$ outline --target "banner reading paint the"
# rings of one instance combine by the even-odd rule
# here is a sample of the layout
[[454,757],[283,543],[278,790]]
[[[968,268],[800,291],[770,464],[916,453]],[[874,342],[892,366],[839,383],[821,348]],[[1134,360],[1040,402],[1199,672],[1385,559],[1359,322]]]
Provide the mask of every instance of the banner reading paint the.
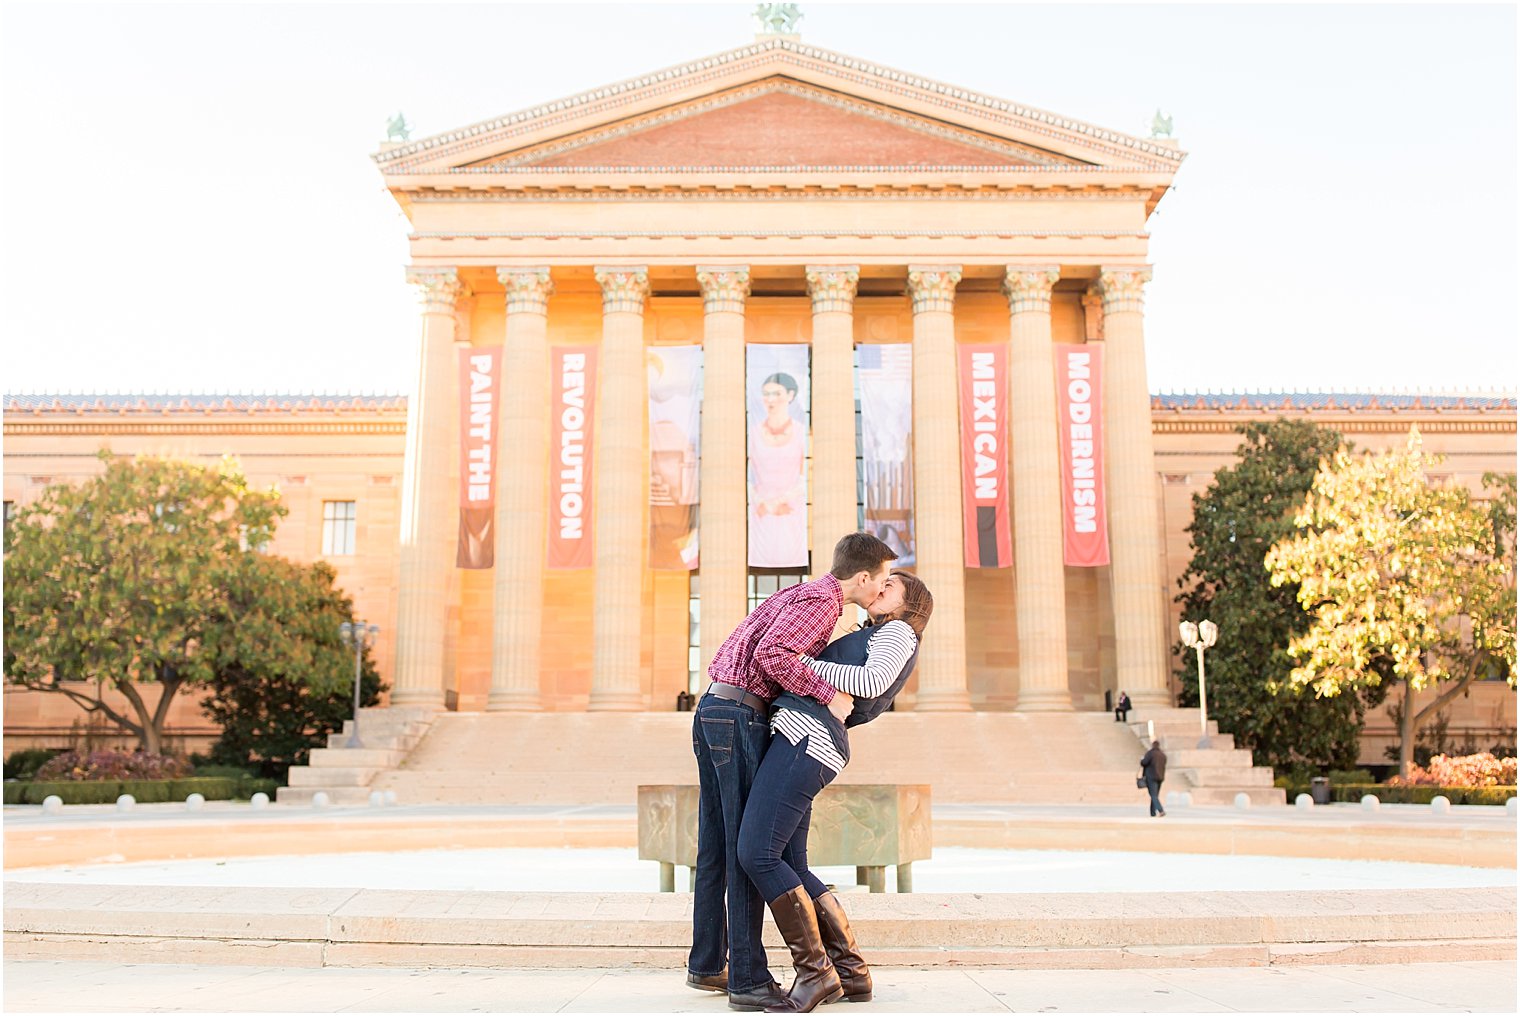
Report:
[[1092,567],[1109,564],[1104,487],[1101,371],[1102,344],[1055,345],[1058,424],[1061,468],[1064,545],[1064,561],[1067,566]]
[[466,347],[459,350],[460,419],[460,503],[456,566],[465,569],[487,569],[494,565],[494,516],[498,454],[496,435],[500,398],[500,374],[502,359],[500,347]]
[[551,349],[551,382],[550,509],[548,514],[547,567],[553,569],[587,568],[593,565],[592,491],[597,347],[558,347]]
[[1008,428],[1008,348],[1006,344],[970,346],[958,345],[965,560],[966,568],[1004,568],[1012,565],[1009,511],[1007,438]]
[[880,538],[899,554],[892,567],[913,568],[916,564],[912,454],[912,348],[909,344],[867,345],[857,347],[856,391],[860,412],[864,530]]
[[751,567],[784,568],[806,568],[809,562],[806,473],[809,410],[809,346],[780,344],[749,344],[746,348],[746,383],[749,432],[748,449],[749,478],[748,562]]
[[700,346],[661,346],[649,348],[646,353],[649,400],[650,466],[650,507],[649,568],[690,571],[698,567],[699,533],[700,426],[702,389],[702,350]]

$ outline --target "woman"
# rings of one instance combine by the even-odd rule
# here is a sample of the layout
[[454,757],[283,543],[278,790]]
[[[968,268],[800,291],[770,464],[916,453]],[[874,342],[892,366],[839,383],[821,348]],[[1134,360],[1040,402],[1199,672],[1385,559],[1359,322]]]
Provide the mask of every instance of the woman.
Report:
[[832,642],[810,665],[822,679],[855,699],[852,710],[843,724],[817,701],[785,693],[776,699],[772,719],[773,736],[751,789],[739,833],[739,861],[768,904],[791,953],[797,973],[785,1008],[767,1011],[806,1012],[841,997],[850,1002],[866,1002],[872,997],[872,982],[839,901],[807,867],[806,844],[813,799],[848,764],[849,746],[846,728],[870,721],[887,709],[913,670],[922,633],[933,609],[933,600],[920,578],[900,570],[889,578],[881,595],[869,609],[870,625]]
[[792,416],[791,408],[799,390],[796,380],[787,373],[773,373],[764,380],[759,391],[766,415],[750,429],[749,454],[753,480],[750,490],[749,537],[749,564],[756,567],[791,567],[807,563],[807,528],[804,472],[806,425]]

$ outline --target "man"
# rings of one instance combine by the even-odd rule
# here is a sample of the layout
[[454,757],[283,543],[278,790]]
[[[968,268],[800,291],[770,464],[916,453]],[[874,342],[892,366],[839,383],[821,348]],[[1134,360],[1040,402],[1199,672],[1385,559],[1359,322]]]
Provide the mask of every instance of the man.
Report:
[[1152,740],[1150,749],[1140,760],[1143,779],[1150,798],[1150,817],[1165,817],[1166,813],[1160,799],[1160,787],[1164,781],[1167,758],[1158,740]]
[[698,761],[700,793],[698,843],[694,895],[694,940],[688,963],[688,986],[728,994],[730,1008],[749,1012],[787,1003],[786,997],[770,975],[760,937],[765,904],[739,864],[737,847],[739,830],[749,792],[770,739],[769,704],[783,689],[821,702],[843,722],[854,701],[819,679],[798,655],[815,656],[827,643],[847,603],[868,607],[882,593],[895,552],[875,536],[859,532],[847,535],[835,545],[831,571],[820,579],[790,587],[765,599],[721,645],[708,671],[713,682],[696,707],[693,728],[693,749]]

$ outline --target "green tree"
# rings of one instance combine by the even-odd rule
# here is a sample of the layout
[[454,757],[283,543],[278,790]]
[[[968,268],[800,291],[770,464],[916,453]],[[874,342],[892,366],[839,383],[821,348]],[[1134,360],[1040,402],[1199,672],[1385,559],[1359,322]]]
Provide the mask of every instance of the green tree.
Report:
[[[257,557],[234,575],[208,627],[208,644],[216,646],[210,695],[202,710],[222,727],[222,734],[209,753],[213,762],[259,769],[262,775],[284,779],[289,766],[306,764],[310,750],[352,715],[354,651],[339,638],[339,624],[353,619],[352,601],[335,586],[336,573],[325,561],[303,566],[277,557]],[[375,705],[383,686],[365,649],[361,690],[363,705]]]
[[[1343,449],[1317,472],[1312,493],[1294,520],[1299,532],[1276,543],[1265,559],[1275,585],[1298,584],[1298,599],[1314,622],[1291,642],[1288,653],[1299,662],[1289,674],[1289,682],[1329,699],[1358,688],[1402,684],[1399,773],[1407,777],[1418,728],[1478,677],[1493,675],[1515,682],[1513,523],[1503,532],[1503,493],[1487,508],[1461,486],[1429,483],[1426,473],[1441,460],[1424,454],[1417,431],[1412,431],[1405,449],[1356,457]],[[1413,709],[1413,692],[1443,683],[1446,687],[1421,709]]]
[[[87,711],[102,714],[136,736],[146,751],[161,753],[163,728],[175,695],[184,687],[205,684],[213,677],[215,654],[206,643],[206,622],[224,601],[226,584],[254,554],[245,548],[264,545],[285,510],[274,492],[255,492],[229,462],[213,469],[167,459],[119,460],[103,450],[104,473],[76,485],[56,484],[17,513],[4,563],[6,640],[5,669],[8,680],[28,688],[66,695]],[[123,713],[68,682],[96,682],[119,690],[131,707]],[[158,686],[158,700],[151,705],[145,696],[148,684]]]
[[[1238,464],[1218,471],[1209,489],[1193,497],[1193,519],[1187,529],[1194,555],[1178,581],[1184,619],[1215,621],[1220,630],[1218,646],[1207,656],[1209,711],[1242,747],[1251,749],[1255,764],[1283,768],[1311,765],[1347,768],[1355,763],[1364,704],[1356,694],[1327,700],[1309,695],[1286,681],[1293,664],[1286,651],[1291,639],[1308,628],[1310,619],[1298,602],[1296,585],[1274,586],[1262,562],[1271,545],[1293,532],[1293,517],[1304,501],[1320,462],[1344,446],[1339,432],[1305,421],[1280,419],[1239,425]],[[1197,674],[1193,654],[1178,642],[1175,646],[1183,704],[1198,705]]]

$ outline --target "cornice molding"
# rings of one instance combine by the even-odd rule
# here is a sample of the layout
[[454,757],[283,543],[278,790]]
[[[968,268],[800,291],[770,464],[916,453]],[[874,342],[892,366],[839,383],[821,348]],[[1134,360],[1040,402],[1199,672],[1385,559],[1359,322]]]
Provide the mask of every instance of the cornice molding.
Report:
[[708,238],[849,238],[866,239],[915,237],[966,239],[1058,238],[1149,239],[1150,233],[1103,230],[1079,230],[1057,229],[1011,231],[1001,230],[995,233],[981,233],[974,230],[840,230],[777,230],[727,229],[723,230],[588,230],[584,231],[564,230],[507,232],[501,231],[422,231],[409,234],[407,240],[510,239],[654,239],[677,238],[703,239]]
[[1023,201],[1097,201],[1130,202],[1150,200],[1152,189],[1129,186],[1075,188],[1060,183],[1041,188],[1023,183],[1015,187],[993,186],[972,187],[960,184],[892,186],[876,185],[866,186],[846,183],[837,185],[802,184],[779,191],[740,184],[725,188],[707,184],[684,188],[631,185],[624,187],[597,186],[547,190],[537,189],[524,190],[497,185],[446,190],[425,187],[402,190],[412,202],[420,204],[531,202],[604,202],[647,201],[774,202],[818,200]]
[[[406,419],[403,411],[394,419],[365,421],[191,420],[73,420],[5,421],[2,432],[8,437],[92,435],[133,435],[137,436],[182,434],[227,435],[385,435],[405,436]],[[6,457],[17,453],[7,449]],[[294,454],[306,455],[305,450]]]
[[[1407,434],[1411,426],[1417,426],[1421,433],[1455,433],[1516,434],[1516,419],[1428,418],[1410,419],[1409,411],[1381,410],[1388,415],[1382,418],[1319,420],[1344,433]],[[1166,418],[1153,414],[1152,431],[1156,434],[1235,434],[1238,424],[1253,419],[1272,419],[1286,415],[1293,419],[1309,415],[1302,411],[1290,414],[1274,411],[1231,411],[1229,415],[1205,419],[1175,418],[1172,410],[1166,410]]]

